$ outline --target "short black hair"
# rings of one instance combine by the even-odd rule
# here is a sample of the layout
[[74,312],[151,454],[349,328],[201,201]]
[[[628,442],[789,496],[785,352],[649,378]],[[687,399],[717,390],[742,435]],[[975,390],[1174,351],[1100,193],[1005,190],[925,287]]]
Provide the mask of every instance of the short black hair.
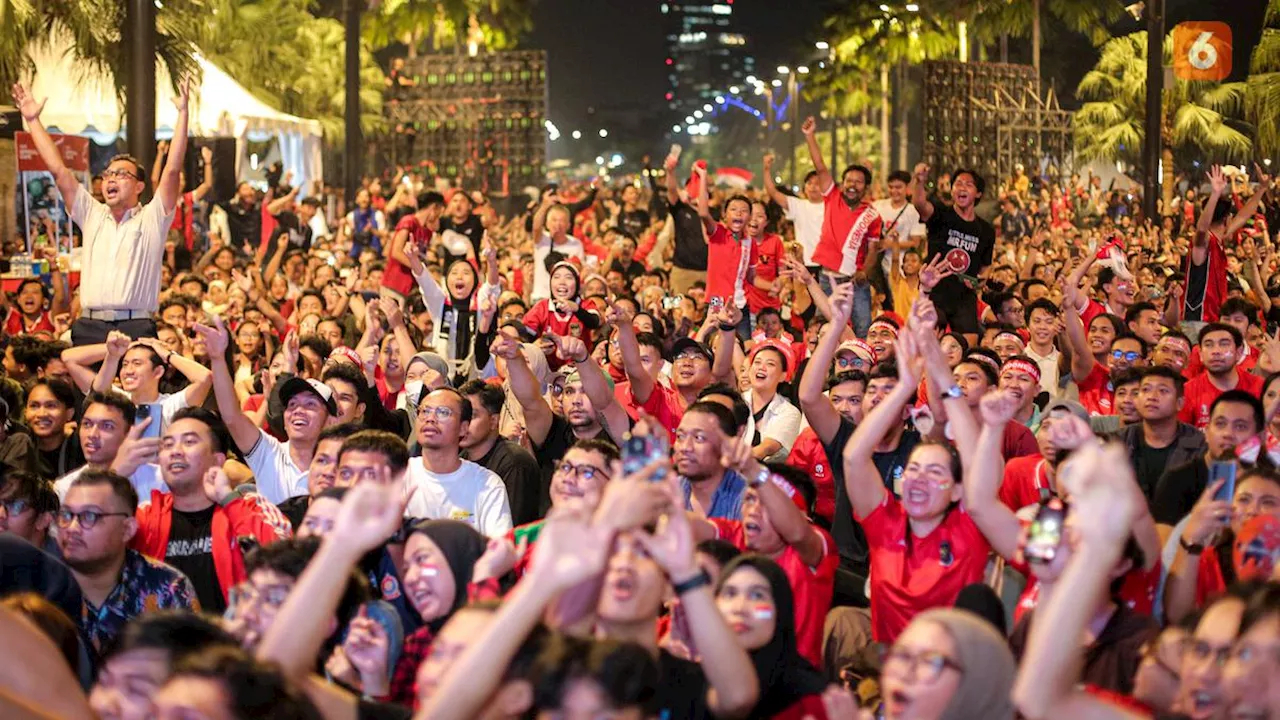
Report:
[[336,362],[326,366],[321,375],[321,381],[326,382],[332,379],[336,379],[349,384],[355,389],[357,393],[367,387],[367,382],[362,370],[347,362]]
[[30,472],[18,470],[9,470],[0,477],[0,498],[26,500],[38,514],[58,512],[60,501],[51,481]]
[[805,502],[806,512],[811,512],[817,497],[817,491],[815,483],[809,475],[797,468],[782,462],[771,462],[766,464],[767,468],[774,474],[791,484],[801,495]]
[[121,632],[105,652],[103,659],[107,660],[116,655],[137,650],[159,650],[165,652],[170,666],[182,663],[190,656],[216,646],[239,647],[239,641],[209,616],[186,611],[170,610],[152,610],[139,615],[126,624]]
[[54,378],[45,377],[35,379],[28,383],[25,391],[28,401],[35,388],[43,386],[48,389],[59,403],[70,409],[75,409],[79,407],[77,393],[73,386],[65,381]]
[[1042,286],[1048,289],[1049,287],[1045,281],[1039,278],[1033,277],[1023,281],[1019,293],[1024,300],[1027,300],[1029,296],[1029,289],[1034,286]]
[[446,204],[442,194],[434,191],[423,191],[416,196],[417,210],[422,210],[428,207],[437,205],[442,207]]
[[867,374],[859,370],[849,370],[836,373],[829,381],[826,388],[828,391],[838,386],[846,383],[855,382],[861,383],[865,387],[868,382]]
[[909,185],[912,179],[910,174],[907,171],[899,169],[890,173],[887,178],[887,182],[899,181]]
[[1172,368],[1161,365],[1153,365],[1142,369],[1142,380],[1151,377],[1157,377],[1169,379],[1174,384],[1177,398],[1183,397],[1186,380],[1184,376]]
[[[996,369],[1003,365],[997,354],[987,348],[976,348],[964,353],[960,362],[974,365],[982,371],[987,380],[990,387],[996,387],[999,382],[999,373]],[[974,358],[977,357],[985,358],[986,362]]]
[[[639,332],[635,334],[638,345],[650,347],[656,349],[659,355],[662,355],[664,348],[664,343],[660,336],[653,332]],[[655,328],[661,325],[655,317],[654,324]]]
[[970,176],[974,183],[976,189],[979,194],[985,194],[985,179],[975,170],[967,168],[957,168],[952,174],[952,184],[960,174],[966,174]]
[[124,503],[126,510],[131,516],[136,511],[139,500],[137,492],[129,479],[109,470],[101,470],[93,468],[86,468],[81,473],[71,484],[70,488],[89,486],[106,485],[110,486],[113,493]]
[[107,163],[107,167],[116,162],[121,161],[128,162],[134,165],[134,171],[135,179],[145,183],[147,179],[140,161],[132,155],[125,153],[121,153],[112,156]]
[[260,662],[241,648],[218,645],[188,655],[173,667],[173,675],[205,678],[217,683],[221,688],[234,718],[271,718],[275,720],[319,720],[321,714],[307,697],[294,687],[276,666]]
[[1258,308],[1252,303],[1240,297],[1232,297],[1223,301],[1219,309],[1219,317],[1225,317],[1239,313],[1245,315],[1248,320],[1249,324],[1257,324],[1259,313]]
[[394,433],[381,430],[361,430],[344,439],[336,460],[340,466],[344,454],[351,452],[367,452],[380,454],[395,475],[400,475],[407,469],[409,458],[409,450],[404,440]]
[[726,383],[713,383],[699,391],[696,399],[701,402],[710,396],[721,396],[729,398],[733,407],[732,413],[738,428],[745,427],[751,416],[751,410],[737,389]]
[[1032,312],[1038,310],[1048,313],[1056,318],[1060,312],[1059,306],[1047,298],[1041,298],[1029,304],[1024,308],[1024,320],[1029,325],[1031,320]]
[[1091,329],[1095,323],[1101,319],[1106,321],[1111,325],[1113,330],[1118,336],[1127,331],[1125,326],[1120,318],[1110,313],[1102,312],[1091,319],[1087,326],[1086,330]]
[[[126,431],[134,425],[137,408],[128,397],[116,392],[101,392],[93,391],[87,397],[83,406],[86,410],[91,406],[96,404],[106,406],[117,410],[121,413]],[[154,422],[159,422],[158,417]]]
[[1213,322],[1205,325],[1200,331],[1198,344],[1203,345],[1206,337],[1209,333],[1216,332],[1225,332],[1229,334],[1237,348],[1241,347],[1244,343],[1244,338],[1237,328],[1229,324],[1221,322]]
[[1131,367],[1112,374],[1110,379],[1113,388],[1117,389],[1124,386],[1130,385],[1139,384],[1145,376],[1144,369],[1136,367]]
[[460,407],[459,419],[461,424],[466,424],[470,422],[473,416],[473,409],[469,401],[458,389],[448,386],[443,386],[430,391],[423,395],[420,401],[419,408],[419,413],[425,405],[425,401],[426,397],[435,392],[444,392],[452,394],[457,397]]
[[328,426],[322,429],[317,438],[317,443],[328,440],[337,439],[344,440],[361,431],[361,427],[356,424],[350,422]]
[[695,548],[695,552],[700,552],[710,556],[720,565],[723,566],[743,553],[733,544],[725,540],[715,538],[699,542]]
[[1141,301],[1130,306],[1126,312],[1124,318],[1126,325],[1138,321],[1140,314],[1149,311],[1160,313],[1154,304],[1146,301]]
[[721,430],[725,435],[731,437],[736,436],[739,426],[733,412],[721,404],[712,401],[700,400],[686,408],[685,415],[696,412],[711,415],[716,419]]
[[474,396],[478,398],[481,405],[488,413],[496,415],[501,412],[505,402],[505,394],[501,388],[492,384],[479,379],[473,379],[464,384],[459,390],[462,395],[469,398]]
[[229,430],[220,416],[202,406],[184,408],[178,411],[170,421],[170,425],[184,419],[193,419],[205,425],[210,432],[212,439],[215,453],[227,454],[233,445]]
[[899,376],[896,363],[893,359],[888,359],[878,363],[872,367],[870,372],[867,374],[868,384],[874,380],[887,378],[897,380]]
[[[258,570],[266,569],[296,579],[300,576],[314,557],[320,546],[320,538],[312,537],[303,539],[291,538],[254,548],[245,558],[245,574],[249,575]],[[371,599],[370,586],[360,571],[350,571],[348,575],[347,583],[337,611],[340,632],[358,611],[361,605]]]
[[1261,430],[1264,426],[1265,413],[1261,401],[1250,392],[1236,388],[1225,392],[1216,398],[1211,405],[1209,414],[1211,419],[1218,407],[1226,403],[1236,403],[1246,405],[1250,407],[1254,422],[1254,432]]
[[1021,302],[1020,298],[1012,292],[1002,291],[993,294],[988,301],[989,305],[996,314],[1002,313],[1004,304],[1012,300],[1017,300]]
[[660,681],[657,661],[644,647],[636,643],[607,639],[585,639],[558,633],[549,637],[533,668],[531,680],[534,691],[536,708],[550,709],[561,707],[566,693],[576,680],[590,678],[600,687],[607,706],[622,709],[647,705],[652,699]]
[[620,459],[620,455],[619,448],[613,442],[600,437],[595,438],[581,439],[576,441],[569,449],[577,449],[589,452],[593,452],[601,454],[606,459],[606,466],[611,465],[615,461]]
[[840,177],[841,177],[842,182],[845,175],[852,171],[860,172],[863,175],[866,186],[870,187],[873,179],[872,172],[868,167],[860,164],[851,164],[843,170]]
[[[300,338],[299,347],[310,349],[318,355],[322,361],[326,360],[332,352],[333,348],[328,341],[316,334],[312,333]],[[301,356],[299,362],[302,362]]]

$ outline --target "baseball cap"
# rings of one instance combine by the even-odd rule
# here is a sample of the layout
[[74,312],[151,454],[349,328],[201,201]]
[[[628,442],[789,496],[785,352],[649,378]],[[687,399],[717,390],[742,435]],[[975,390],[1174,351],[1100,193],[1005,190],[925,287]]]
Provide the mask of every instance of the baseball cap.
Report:
[[318,396],[325,404],[328,411],[331,415],[335,415],[339,412],[331,390],[326,384],[314,379],[304,379],[295,375],[283,383],[280,388],[279,395],[282,404],[286,406],[293,397],[302,392],[311,392]]
[[672,347],[671,356],[673,361],[687,350],[694,350],[707,359],[709,363],[714,364],[714,356],[713,352],[701,343],[691,338],[685,337],[677,340]]
[[862,340],[858,339],[854,339],[841,343],[838,347],[835,354],[837,356],[844,352],[851,352],[864,358],[874,364],[877,362],[877,354],[874,349],[869,344]]
[[1086,422],[1090,422],[1090,416],[1087,410],[1083,406],[1076,402],[1066,399],[1056,399],[1049,403],[1045,408],[1044,413],[1046,416],[1051,414],[1056,410],[1064,410]]

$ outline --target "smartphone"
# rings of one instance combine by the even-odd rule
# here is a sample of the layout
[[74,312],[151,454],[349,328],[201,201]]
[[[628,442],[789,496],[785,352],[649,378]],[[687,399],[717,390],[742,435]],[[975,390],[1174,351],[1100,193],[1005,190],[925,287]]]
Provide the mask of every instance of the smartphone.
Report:
[[[655,461],[666,459],[669,455],[666,438],[661,436],[633,436],[626,440],[621,450],[621,461],[624,474],[629,475],[639,472]],[[655,482],[661,479],[661,475],[655,474],[650,480]]]
[[1231,503],[1234,495],[1238,465],[1234,462],[1228,461],[1210,462],[1208,484],[1212,485],[1222,479],[1223,484],[1215,494],[1214,500]]
[[146,438],[159,438],[161,434],[161,424],[162,416],[160,404],[141,404],[136,407],[134,422],[136,425],[149,418],[151,422],[143,432],[141,437]]
[[663,298],[662,303],[663,310],[672,310],[678,308],[684,296],[668,296]]
[[1028,562],[1050,563],[1055,559],[1057,550],[1063,540],[1063,526],[1066,515],[1066,509],[1061,503],[1051,500],[1041,504],[1039,509],[1029,528],[1024,554]]
[[708,302],[710,312],[717,312],[724,307],[725,302],[723,297],[717,296],[713,296]]

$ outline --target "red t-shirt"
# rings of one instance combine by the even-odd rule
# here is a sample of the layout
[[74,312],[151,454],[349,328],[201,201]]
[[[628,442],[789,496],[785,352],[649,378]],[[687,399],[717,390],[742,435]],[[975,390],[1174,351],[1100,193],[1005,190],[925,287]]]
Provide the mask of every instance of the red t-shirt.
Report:
[[[388,247],[383,278],[383,285],[403,296],[409,295],[416,283],[409,269],[390,255],[388,243]],[[394,234],[403,230],[408,232],[405,250],[406,257],[411,251],[410,246],[416,243],[426,247],[434,233],[431,229],[421,224],[413,213],[403,217],[394,228]]]
[[829,461],[820,440],[812,427],[806,427],[794,442],[786,464],[799,470],[810,476],[816,487],[815,513],[830,522],[833,518],[835,505],[835,489]]
[[[771,282],[778,277],[781,257],[784,251],[781,239],[778,235],[767,234],[758,242],[753,242],[753,265],[756,279]],[[749,309],[754,314],[767,307],[781,309],[781,297],[772,296],[765,290],[758,288],[752,283],[746,283],[745,291]]]
[[28,327],[21,312],[15,307],[10,307],[4,322],[4,329],[6,334],[10,336],[41,332],[54,333],[56,330],[48,311],[42,311],[37,321]]
[[950,509],[941,524],[925,537],[912,537],[907,516],[900,502],[887,492],[884,501],[866,517],[858,519],[864,530],[870,551],[870,603],[873,640],[891,644],[917,613],[936,607],[951,607],[962,587],[982,581],[990,546],[973,521],[961,507]]
[[[1198,298],[1187,297],[1183,298],[1184,310],[1202,304],[1200,320],[1204,322],[1215,322],[1219,320],[1220,305],[1227,298],[1227,258],[1220,240],[1213,232],[1207,233],[1208,243],[1206,251],[1206,278],[1203,294]],[[1192,271],[1193,253],[1188,252],[1183,267],[1184,275],[1189,278]]]
[[1114,389],[1111,383],[1109,372],[1105,366],[1095,361],[1092,370],[1083,382],[1078,383],[1079,397],[1080,404],[1092,415],[1110,416],[1115,414],[1114,401]]
[[1027,427],[1020,422],[1013,421],[1006,424],[1002,439],[1002,457],[1007,461],[1016,458],[1027,456],[1039,456],[1039,448],[1034,435]]
[[870,204],[865,202],[854,208],[848,207],[838,183],[833,183],[824,196],[824,215],[819,241],[814,251],[813,260],[830,271],[845,275],[851,275],[863,268],[870,244],[879,240],[882,234],[883,222],[879,214]]
[[[562,313],[551,308],[549,299],[544,298],[536,303],[526,314],[523,319],[525,326],[534,333],[539,336],[547,332],[562,336],[578,338],[584,341],[589,349],[592,345],[592,333],[579,318],[576,313]],[[589,308],[586,312],[594,314]]]
[[998,496],[1001,502],[1016,512],[1020,508],[1040,503],[1046,492],[1052,492],[1047,475],[1046,460],[1038,455],[1015,458],[1007,462]]
[[[822,667],[822,640],[825,617],[831,605],[836,571],[839,564],[839,554],[835,552],[834,540],[824,529],[813,527],[823,540],[823,556],[817,566],[811,567],[805,564],[793,547],[787,546],[774,560],[782,569],[790,581],[794,597],[798,653],[817,667]],[[745,551],[746,544],[742,521],[715,518],[709,520],[717,527],[718,537]]]
[[[1127,608],[1139,614],[1149,615],[1153,612],[1155,597],[1162,572],[1162,564],[1158,561],[1149,571],[1137,566],[1124,575],[1118,595]],[[1015,563],[1010,565],[1027,577],[1027,583],[1015,607],[1014,621],[1018,622],[1026,612],[1036,607],[1040,597],[1040,588],[1037,579],[1025,564]]]
[[747,284],[746,279],[748,271],[755,261],[753,245],[745,235],[739,240],[735,238],[725,225],[718,223],[708,238],[708,252],[706,297],[709,303],[712,298],[720,298],[727,305],[739,306],[735,300],[738,288],[744,288]]
[[[1178,416],[1179,421],[1193,425],[1198,429],[1203,429],[1208,425],[1211,405],[1224,391],[1219,389],[1211,382],[1207,372],[1202,373],[1186,383],[1184,394],[1185,400],[1183,407]],[[1263,382],[1262,377],[1237,370],[1238,380],[1234,389],[1243,390],[1257,397],[1261,397]]]
[[[684,415],[684,407],[679,392],[661,382],[655,382],[653,390],[645,403],[637,406],[650,415],[668,430],[670,442],[674,444],[675,438],[674,433]],[[628,384],[628,398],[631,404],[636,405],[634,394]]]
[[[1183,371],[1184,378],[1188,380],[1193,379],[1203,371],[1204,367],[1198,345],[1192,349],[1186,366]],[[1258,352],[1252,345],[1246,345],[1246,355],[1236,366],[1237,371],[1243,373],[1256,367],[1258,358]]]

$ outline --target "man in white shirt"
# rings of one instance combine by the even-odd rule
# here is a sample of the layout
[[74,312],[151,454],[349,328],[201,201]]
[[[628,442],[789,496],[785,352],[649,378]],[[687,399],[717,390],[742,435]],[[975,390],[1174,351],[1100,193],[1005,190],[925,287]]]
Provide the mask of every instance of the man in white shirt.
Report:
[[136,407],[121,394],[93,392],[88,396],[78,430],[81,448],[87,464],[55,481],[54,488],[60,501],[64,499],[73,482],[88,468],[109,470],[129,479],[139,497],[139,506],[150,503],[152,490],[168,491],[157,464],[160,441],[159,436],[144,437],[145,430],[158,420],[148,418],[136,424],[134,420]]
[[50,171],[75,223],[82,229],[83,241],[80,298],[82,313],[71,328],[73,345],[101,343],[112,329],[134,337],[155,337],[156,327],[153,317],[158,305],[164,244],[180,195],[179,179],[187,142],[189,87],[185,80],[173,100],[178,112],[168,157],[153,199],[144,208],[138,201],[146,185],[142,163],[128,155],[116,155],[102,174],[104,203],[96,201],[64,163],[59,149],[39,119],[45,103],[37,100],[23,84],[13,86],[13,99],[23,116],[41,158]]
[[198,323],[193,329],[204,338],[208,348],[212,368],[214,392],[219,412],[236,446],[240,450],[253,474],[258,493],[275,505],[308,492],[308,472],[321,432],[338,411],[332,389],[318,380],[293,377],[280,385],[278,394],[284,408],[283,419],[287,442],[282,443],[262,430],[242,409],[226,359],[228,334],[220,318],[214,316],[215,328]]
[[817,171],[811,171],[805,176],[803,184],[804,198],[799,198],[782,193],[776,186],[773,175],[773,156],[770,152],[764,159],[764,177],[765,189],[772,200],[785,209],[785,217],[794,223],[796,241],[801,245],[804,264],[816,273],[818,266],[812,255],[819,242],[824,216],[824,203],[821,185]]
[[506,486],[496,474],[460,456],[461,439],[470,422],[473,410],[470,402],[455,389],[446,387],[432,391],[419,403],[417,436],[423,455],[410,461],[405,490],[411,494],[405,513],[408,517],[432,519],[452,519],[468,523],[487,537],[499,537],[513,528]]
[[887,181],[888,197],[873,202],[872,206],[881,217],[883,224],[883,238],[879,249],[882,255],[881,266],[886,278],[891,271],[894,252],[903,250],[909,247],[920,247],[921,236],[914,237],[916,228],[920,223],[919,213],[913,204],[908,201],[907,192],[911,179],[910,173],[899,170],[890,174]]

